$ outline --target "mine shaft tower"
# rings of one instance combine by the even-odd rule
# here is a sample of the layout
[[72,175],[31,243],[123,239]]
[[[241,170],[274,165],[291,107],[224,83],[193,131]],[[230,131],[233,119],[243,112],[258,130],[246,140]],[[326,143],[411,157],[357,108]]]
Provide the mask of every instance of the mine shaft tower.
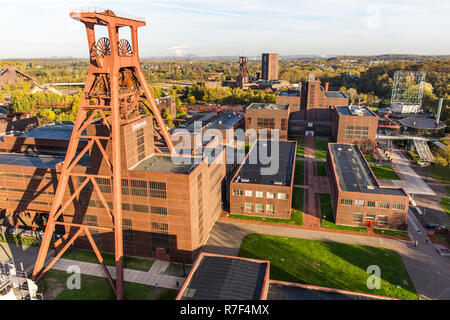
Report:
[[[146,24],[144,19],[101,9],[81,9],[70,13],[71,17],[85,24],[90,54],[89,70],[78,112],[64,162],[62,163],[61,173],[50,212],[48,222],[33,272],[33,279],[39,280],[55,263],[80,235],[84,234],[88,239],[118,299],[123,299],[123,239],[122,228],[121,155],[120,126],[139,117],[140,111],[147,107],[153,115],[156,122],[154,135],[168,152],[173,152],[173,145],[158,108],[151,94],[139,62],[137,29]],[[66,222],[61,219],[66,208],[77,198],[88,183],[99,196],[108,215],[112,220],[109,228]],[[114,281],[105,265],[101,254],[91,234],[88,229],[106,230],[114,233],[115,245],[116,280]],[[101,175],[92,170],[85,174],[74,172],[74,168],[81,159],[91,153],[93,148],[99,149],[111,172],[109,176]],[[44,269],[44,264],[51,241],[57,225],[65,227],[65,233],[54,258]],[[99,178],[112,178],[113,196],[112,208],[107,202],[97,182]],[[94,121],[101,121],[109,133],[96,133],[86,136],[86,128]],[[109,36],[96,39],[95,25],[106,26]],[[131,43],[125,39],[119,39],[119,28],[129,27],[131,32]],[[70,188],[70,182],[73,177],[84,181],[76,188]],[[105,146],[112,143],[112,160],[108,157]],[[82,150],[77,152],[81,139],[88,142]],[[64,197],[66,192],[70,192],[70,197]]]

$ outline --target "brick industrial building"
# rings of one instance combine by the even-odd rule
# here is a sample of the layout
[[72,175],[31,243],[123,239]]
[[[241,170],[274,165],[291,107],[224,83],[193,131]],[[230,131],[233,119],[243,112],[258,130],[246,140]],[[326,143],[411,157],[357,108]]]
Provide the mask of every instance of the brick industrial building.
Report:
[[[295,158],[296,142],[284,141],[279,141],[279,150],[272,150],[273,146],[270,141],[258,140],[252,147],[246,157],[244,162],[237,170],[230,184],[230,213],[265,217],[289,219],[291,212],[291,206],[295,166]],[[263,164],[260,158],[260,154],[273,156],[272,161],[278,161],[278,165],[274,174],[264,174],[263,170],[273,164]]]
[[[271,129],[279,130],[279,139],[287,139],[288,133],[288,122],[290,111],[290,104],[255,103],[253,103],[246,108],[245,119],[245,126],[246,130],[252,129],[256,130],[259,138],[259,130],[263,129]],[[268,130],[267,134],[267,138],[271,138],[271,131]]]
[[168,109],[168,111],[172,117],[172,118],[176,118],[176,99],[173,97],[168,96],[166,97],[162,97],[158,99],[156,99],[160,111],[163,116],[164,114],[166,109]]
[[329,91],[329,86],[327,82],[322,88],[320,80],[316,79],[314,75],[310,74],[308,81],[299,85],[299,90],[290,90],[281,92],[277,97],[276,103],[288,103],[291,107],[291,111],[289,119],[289,133],[296,135],[308,134],[308,132],[314,132],[314,135],[331,135],[332,129],[332,114],[334,106],[348,106],[348,98],[344,93],[337,91]]
[[263,53],[262,56],[262,65],[261,69],[262,73],[261,78],[264,80],[278,80],[278,61],[279,57],[278,53]]
[[[221,183],[225,175],[224,152],[219,150],[211,157],[205,157],[194,163],[192,158],[187,157],[172,159],[170,155],[157,154],[154,147],[152,118],[147,115],[137,120],[121,125],[121,139],[128,142],[122,145],[122,198],[124,243],[125,251],[128,255],[132,255],[178,261],[193,262],[199,250],[205,242],[213,225],[221,211]],[[36,230],[42,230],[53,201],[61,166],[71,133],[71,125],[55,125],[32,130],[21,136],[4,136],[0,146],[4,153],[0,154],[0,186],[2,193],[0,200],[0,207],[6,209],[9,214],[4,218],[6,225]],[[110,224],[110,218],[104,208],[104,203],[89,184],[83,190],[66,209],[64,221],[101,227]],[[76,187],[84,183],[83,174],[94,171],[105,174],[105,178],[96,178],[108,205],[112,208],[111,179],[106,176],[107,166],[97,147],[74,168],[80,175],[77,179],[72,179],[69,184]],[[114,235],[109,231],[103,231],[90,230],[100,250],[113,253]],[[105,131],[104,125],[93,123],[86,128],[87,134]],[[75,244],[80,247],[89,247],[85,238],[79,238]],[[105,149],[109,156],[112,151],[111,145],[107,144]],[[178,164],[177,160],[184,160],[187,164]],[[64,198],[70,198],[68,191]]]
[[333,210],[336,224],[355,226],[362,226],[391,229],[397,229],[401,230],[406,229],[409,203],[409,197],[402,188],[395,188],[381,187],[371,169],[357,145],[330,143],[328,146],[327,167]]
[[352,106],[347,107],[345,106],[338,106],[333,108],[332,119],[332,136],[337,143],[359,143],[365,141],[375,141],[377,132],[378,118],[375,114],[366,107]]

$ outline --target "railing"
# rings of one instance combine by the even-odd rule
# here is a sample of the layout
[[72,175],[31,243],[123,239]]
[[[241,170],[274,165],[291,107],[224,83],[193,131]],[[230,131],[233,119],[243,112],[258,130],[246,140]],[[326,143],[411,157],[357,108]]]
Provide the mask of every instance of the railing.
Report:
[[72,13],[97,13],[114,16],[127,19],[140,21],[144,22],[147,20],[143,17],[137,16],[131,14],[120,12],[115,11],[103,8],[93,6],[91,7],[75,8],[71,8],[70,11]]

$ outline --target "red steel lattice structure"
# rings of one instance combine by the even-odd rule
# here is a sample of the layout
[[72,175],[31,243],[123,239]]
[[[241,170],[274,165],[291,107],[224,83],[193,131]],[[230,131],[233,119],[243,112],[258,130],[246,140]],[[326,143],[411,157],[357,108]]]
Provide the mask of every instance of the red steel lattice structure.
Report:
[[[138,118],[142,108],[149,108],[159,128],[154,130],[154,134],[169,151],[173,152],[173,144],[164,124],[164,121],[152,96],[140,65],[138,50],[137,29],[146,25],[143,19],[116,13],[110,10],[101,10],[96,9],[75,11],[69,15],[85,24],[90,52],[90,62],[89,71],[79,109],[62,169],[47,225],[33,273],[33,278],[37,281],[44,275],[73,243],[82,234],[86,235],[118,299],[123,299],[123,248],[122,215],[120,125]],[[111,219],[110,227],[98,227],[89,225],[89,229],[114,231],[115,245],[116,279],[115,284],[105,265],[101,254],[89,230],[87,225],[61,221],[64,211],[88,184],[92,184],[94,190],[100,198]],[[95,147],[99,149],[111,172],[109,177],[90,172],[83,175],[73,170],[79,161]],[[64,226],[66,232],[59,244],[58,252],[52,261],[44,268],[45,261],[56,225]],[[96,179],[112,177],[113,201],[111,209],[100,189]],[[86,129],[92,121],[101,121],[108,129],[109,135],[97,134],[85,135]],[[95,25],[105,26],[108,31],[108,38],[95,39]],[[131,32],[131,44],[125,39],[119,39],[119,30],[123,27],[129,27]],[[83,182],[75,189],[70,189],[69,182],[70,178],[81,178]],[[112,159],[109,159],[104,147],[105,143],[112,143]],[[79,153],[77,150],[81,139],[86,140],[87,144]],[[63,197],[69,186],[71,196],[67,200]]]

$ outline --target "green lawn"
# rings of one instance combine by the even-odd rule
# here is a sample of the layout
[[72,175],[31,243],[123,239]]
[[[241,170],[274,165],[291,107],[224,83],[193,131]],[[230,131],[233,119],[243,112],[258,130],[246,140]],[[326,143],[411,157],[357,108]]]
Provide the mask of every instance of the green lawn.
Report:
[[367,162],[376,162],[376,158],[372,155],[365,155],[365,158]]
[[294,136],[290,136],[289,135],[288,140],[293,140],[297,141],[297,144],[304,145],[305,143],[305,137],[303,136],[297,136],[299,137]]
[[293,195],[292,204],[292,208],[298,210],[303,210],[304,208],[304,189],[302,188],[293,188]]
[[[54,300],[115,300],[115,295],[107,279],[105,278],[81,274],[81,289],[68,289],[66,284],[68,278],[71,274],[58,270],[50,270],[44,275],[39,284],[40,289],[42,289],[44,294],[44,298]],[[176,290],[150,286],[129,282],[124,282],[124,295],[126,300],[175,300],[178,291]]]
[[[320,205],[321,219],[322,227],[332,229],[344,230],[357,232],[361,232],[366,233],[367,229],[362,227],[358,227],[339,225],[335,224],[335,221],[331,202],[331,198],[330,194],[320,194],[319,197]],[[323,218],[325,215],[325,221]]]
[[297,160],[299,161],[296,161],[294,177],[294,184],[299,185],[304,185],[304,161],[303,161]]
[[330,141],[330,139],[329,138],[323,139],[316,138],[315,141],[315,150],[318,151],[326,151],[328,148],[328,144]]
[[450,218],[450,197],[442,197],[441,200],[440,206],[441,204],[441,206],[445,211]]
[[[393,251],[386,249],[367,246],[350,245],[341,243],[320,241],[255,234],[245,236],[240,249],[239,256],[266,260],[270,260],[270,279],[297,283],[314,285],[405,299],[417,299],[417,293],[399,255]],[[379,266],[381,273],[381,289],[368,289],[367,282],[369,275],[366,271],[368,267],[374,265]],[[403,280],[407,281],[408,285],[403,284]]]
[[325,151],[316,151],[315,154],[315,158],[318,159],[326,159],[327,155],[327,152]]
[[316,162],[317,177],[318,176],[327,176],[326,162]]
[[428,171],[430,175],[433,179],[441,182],[444,183],[450,184],[450,167],[443,167],[431,166],[426,168]]
[[[135,270],[144,271],[148,271],[151,267],[155,260],[133,257],[127,256],[126,263],[126,268]],[[98,263],[98,259],[93,251],[84,250],[80,249],[76,249],[76,260],[79,261],[94,263]],[[115,258],[113,254],[106,253],[102,253],[102,256],[106,265],[111,266],[115,266]],[[61,257],[65,259],[69,259],[73,260],[73,255],[72,248],[69,248]]]
[[373,172],[377,179],[394,180],[401,180],[399,176],[397,174],[392,167],[388,166],[384,166],[372,165],[370,166]]
[[26,246],[40,246],[40,242],[41,241],[36,238],[30,237],[24,237],[5,233],[6,240],[0,232],[0,242],[5,242],[23,245]]
[[304,150],[305,148],[304,143],[304,138],[303,136],[301,137],[288,137],[288,140],[293,141],[297,141],[297,146],[296,155],[299,157],[304,157]]
[[291,218],[289,219],[270,218],[262,217],[250,216],[246,215],[230,214],[230,218],[251,221],[256,221],[270,223],[288,224],[297,225],[303,225],[303,213],[301,210],[291,209]]
[[408,235],[408,233],[403,231],[393,230],[379,229],[375,229],[375,228],[373,229],[374,233],[386,235],[395,236],[400,236],[407,237]]

